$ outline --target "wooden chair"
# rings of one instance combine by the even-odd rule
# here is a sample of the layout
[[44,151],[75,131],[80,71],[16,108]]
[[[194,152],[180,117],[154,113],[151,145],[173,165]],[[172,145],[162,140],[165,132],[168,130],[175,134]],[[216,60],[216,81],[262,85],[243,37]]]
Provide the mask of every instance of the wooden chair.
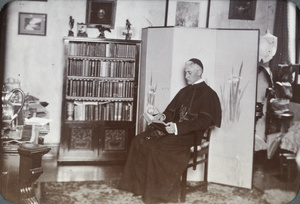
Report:
[[[201,144],[199,144],[197,135],[194,136],[194,145],[191,149],[191,160],[187,167],[182,176],[181,185],[180,202],[185,202],[187,193],[197,189],[203,189],[206,193],[207,189],[207,184],[208,184],[207,180],[208,162],[209,144],[211,132],[214,126],[211,126],[205,131],[202,139]],[[187,173],[189,168],[193,168],[193,170],[196,170],[198,164],[204,164],[204,180],[200,182],[197,185],[193,186],[188,186],[187,183]]]

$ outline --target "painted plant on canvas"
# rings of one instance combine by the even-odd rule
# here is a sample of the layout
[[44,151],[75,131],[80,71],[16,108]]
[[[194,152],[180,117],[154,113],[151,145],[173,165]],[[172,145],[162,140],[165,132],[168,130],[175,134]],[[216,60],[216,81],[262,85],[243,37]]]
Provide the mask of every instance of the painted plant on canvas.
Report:
[[228,80],[224,82],[223,86],[220,86],[221,94],[221,99],[220,97],[223,113],[222,111],[223,122],[222,124],[224,125],[226,129],[230,127],[233,123],[235,123],[239,121],[242,108],[242,104],[241,101],[243,97],[245,91],[249,82],[247,82],[243,87],[242,84],[242,80],[246,79],[242,77],[243,63],[242,61],[241,64],[239,68],[237,69],[233,67],[232,68],[231,76],[228,79]]
[[157,84],[153,85],[152,79],[152,75],[151,74],[149,89],[148,88],[147,99],[147,113],[151,114],[152,115],[157,114],[159,112],[157,108],[155,106],[155,97],[157,88]]

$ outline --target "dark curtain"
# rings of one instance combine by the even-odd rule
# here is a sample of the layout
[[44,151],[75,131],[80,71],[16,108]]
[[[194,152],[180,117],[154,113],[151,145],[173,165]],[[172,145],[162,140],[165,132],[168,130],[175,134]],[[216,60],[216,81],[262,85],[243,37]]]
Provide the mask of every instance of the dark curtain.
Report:
[[295,39],[291,39],[291,33],[289,32],[295,32],[296,26],[295,22],[296,18],[295,16],[295,19],[291,19],[291,15],[289,15],[288,0],[278,0],[277,3],[276,8],[276,12],[274,26],[274,30],[273,34],[278,37],[277,51],[275,55],[272,60],[271,60],[269,65],[272,72],[273,73],[274,81],[277,81],[279,71],[279,67],[278,64],[295,64],[295,54],[296,46]]

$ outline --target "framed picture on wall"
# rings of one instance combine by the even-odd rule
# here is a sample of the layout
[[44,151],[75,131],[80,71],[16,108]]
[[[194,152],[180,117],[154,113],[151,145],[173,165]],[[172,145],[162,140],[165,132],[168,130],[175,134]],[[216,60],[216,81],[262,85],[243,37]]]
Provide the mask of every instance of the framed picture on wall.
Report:
[[197,27],[204,28],[204,27],[208,28],[209,14],[210,7],[209,5],[211,0],[190,0],[186,1],[180,0],[169,0],[167,5],[166,5],[168,9],[167,10],[165,14],[165,26],[170,26],[191,27]]
[[95,27],[98,25],[112,29],[114,28],[116,11],[116,0],[87,0],[86,22],[86,23],[88,27]]
[[47,18],[47,14],[35,13],[28,13],[20,12],[19,14],[18,33],[18,34],[27,35],[36,35],[45,36],[46,34],[46,28]]
[[199,15],[199,2],[178,2],[177,1],[175,26],[194,27],[198,27]]
[[230,0],[229,15],[229,19],[250,20],[255,20],[256,4],[256,0]]

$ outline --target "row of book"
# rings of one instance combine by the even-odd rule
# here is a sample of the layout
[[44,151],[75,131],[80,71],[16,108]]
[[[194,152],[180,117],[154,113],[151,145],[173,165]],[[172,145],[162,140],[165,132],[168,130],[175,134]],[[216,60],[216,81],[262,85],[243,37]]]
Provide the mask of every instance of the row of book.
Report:
[[101,61],[95,60],[69,59],[68,66],[68,75],[71,76],[77,76],[98,77],[120,77],[125,78],[129,77],[134,77],[135,73],[135,62],[131,61]]
[[102,81],[94,80],[90,81],[84,80],[77,80],[69,79],[68,81],[67,96],[86,97],[109,97],[128,98],[132,98],[134,94],[134,90],[135,82],[133,81]]
[[106,103],[96,102],[88,102],[76,101],[74,102],[67,102],[69,103],[73,103],[74,107],[73,111],[67,112],[68,120],[83,121],[132,121],[133,119],[133,103],[131,102],[110,102]]
[[136,54],[136,45],[130,44],[111,43],[103,42],[79,42],[71,41],[69,44],[69,55],[83,56],[100,57],[109,57],[130,58],[134,58]]

